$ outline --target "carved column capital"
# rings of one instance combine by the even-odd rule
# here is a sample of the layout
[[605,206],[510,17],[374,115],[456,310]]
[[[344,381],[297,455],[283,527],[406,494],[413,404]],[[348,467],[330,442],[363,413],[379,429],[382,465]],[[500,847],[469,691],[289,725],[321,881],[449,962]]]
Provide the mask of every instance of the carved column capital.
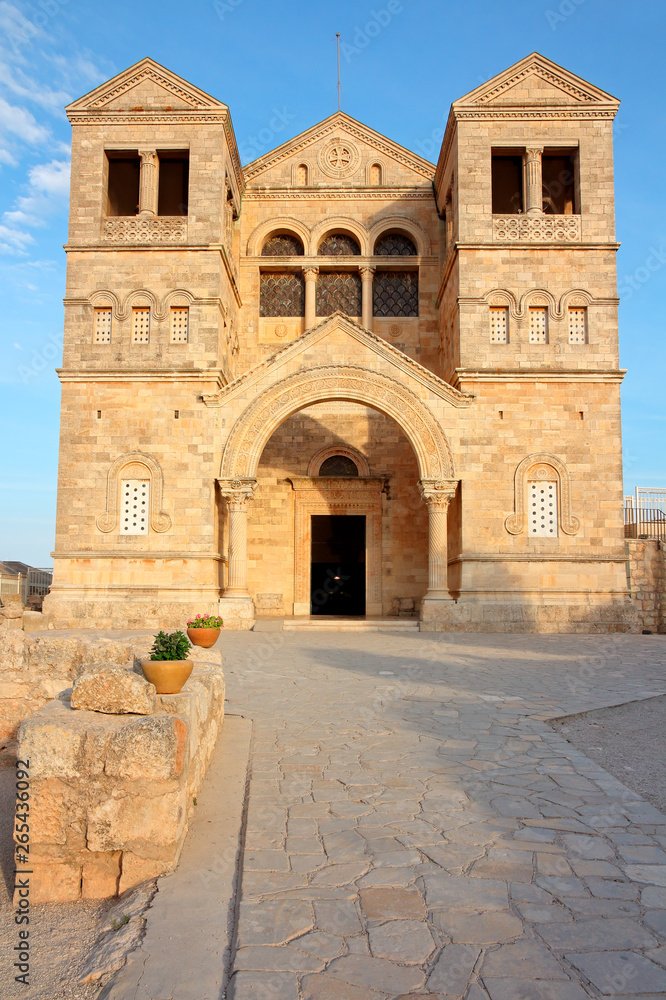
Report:
[[533,146],[526,148],[525,152],[526,158],[526,162],[530,162],[534,160],[540,160],[543,153],[544,147],[542,146]]
[[146,162],[151,165],[156,165],[157,159],[157,151],[154,149],[142,149],[138,151],[141,162],[142,167]]
[[231,512],[246,512],[248,503],[252,500],[258,484],[256,479],[241,479],[237,480],[225,479],[218,479],[217,481],[221,495],[226,501]]
[[419,487],[422,497],[430,509],[436,509],[446,511],[455,494],[458,483],[458,480],[419,480]]
[[372,280],[373,277],[376,270],[375,266],[368,265],[364,265],[359,268],[359,270],[362,280]]
[[317,266],[310,265],[302,267],[303,274],[306,282],[316,280],[317,276],[319,273],[319,267]]

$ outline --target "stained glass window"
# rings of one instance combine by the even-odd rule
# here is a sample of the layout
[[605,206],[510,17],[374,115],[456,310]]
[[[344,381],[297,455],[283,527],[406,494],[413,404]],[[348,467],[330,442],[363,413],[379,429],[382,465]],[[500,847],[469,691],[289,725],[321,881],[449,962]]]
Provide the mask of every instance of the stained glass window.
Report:
[[362,313],[362,287],[360,274],[356,272],[327,272],[319,274],[316,287],[316,314],[321,317],[327,316],[339,311],[351,317],[360,317]]
[[346,234],[339,233],[326,236],[320,245],[318,253],[324,256],[351,256],[360,255],[360,247],[357,241],[352,237]]
[[326,459],[319,468],[319,476],[330,477],[358,477],[358,469],[354,461],[349,457],[342,455],[335,455]]
[[374,316],[381,317],[403,317],[418,316],[418,273],[414,271],[403,271],[377,270],[374,277],[373,288],[373,304]]
[[262,256],[300,256],[304,255],[304,250],[302,242],[298,237],[291,234],[275,234],[268,239],[264,245],[262,251]]
[[381,235],[375,245],[374,254],[378,256],[406,256],[417,255],[417,248],[411,239],[399,233],[390,233]]
[[305,292],[304,287],[304,279],[302,273],[286,272],[266,272],[261,274],[260,293],[260,317],[296,317],[304,315]]

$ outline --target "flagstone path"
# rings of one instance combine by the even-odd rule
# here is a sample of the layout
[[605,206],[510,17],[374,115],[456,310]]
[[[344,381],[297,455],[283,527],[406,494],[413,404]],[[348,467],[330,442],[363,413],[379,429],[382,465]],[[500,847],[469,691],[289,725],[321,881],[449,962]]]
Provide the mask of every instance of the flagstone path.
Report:
[[581,1000],[587,997],[647,998],[666,994],[666,817],[577,750],[543,720],[666,692],[666,636],[437,635],[405,632],[397,634],[295,633],[227,633],[221,638],[230,711],[253,719],[254,731],[241,896],[229,997],[235,1000],[409,1000],[424,996],[476,1000]]

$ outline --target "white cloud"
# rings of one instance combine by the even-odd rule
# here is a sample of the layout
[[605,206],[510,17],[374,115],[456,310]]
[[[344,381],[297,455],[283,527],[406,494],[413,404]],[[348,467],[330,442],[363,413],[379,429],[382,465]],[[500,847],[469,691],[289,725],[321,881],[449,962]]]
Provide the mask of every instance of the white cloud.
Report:
[[15,208],[5,213],[4,217],[6,221],[13,225],[34,227],[44,225],[47,216],[60,207],[60,203],[64,202],[69,194],[70,162],[53,160],[49,163],[36,165],[29,171],[29,193],[18,198]]
[[24,253],[26,246],[34,242],[33,238],[30,234],[12,227],[8,227],[0,224],[0,253],[15,254]]
[[0,130],[13,135],[31,144],[44,143],[49,139],[49,131],[38,123],[33,116],[27,109],[12,105],[0,97]]

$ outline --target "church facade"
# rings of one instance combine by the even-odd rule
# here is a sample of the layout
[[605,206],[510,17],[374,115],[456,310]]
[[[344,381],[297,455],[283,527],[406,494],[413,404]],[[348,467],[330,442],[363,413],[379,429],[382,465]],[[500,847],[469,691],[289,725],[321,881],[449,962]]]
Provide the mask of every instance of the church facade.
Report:
[[340,111],[243,168],[227,106],[147,58],[67,107],[74,133],[62,385],[62,417],[54,582],[44,606],[58,625],[92,627],[181,626],[196,613],[220,611],[228,628],[251,628],[256,616],[417,616],[422,630],[545,631],[616,631],[636,627],[627,582],[622,510],[621,440],[612,143],[617,99],[535,53],[453,103],[436,166]]

